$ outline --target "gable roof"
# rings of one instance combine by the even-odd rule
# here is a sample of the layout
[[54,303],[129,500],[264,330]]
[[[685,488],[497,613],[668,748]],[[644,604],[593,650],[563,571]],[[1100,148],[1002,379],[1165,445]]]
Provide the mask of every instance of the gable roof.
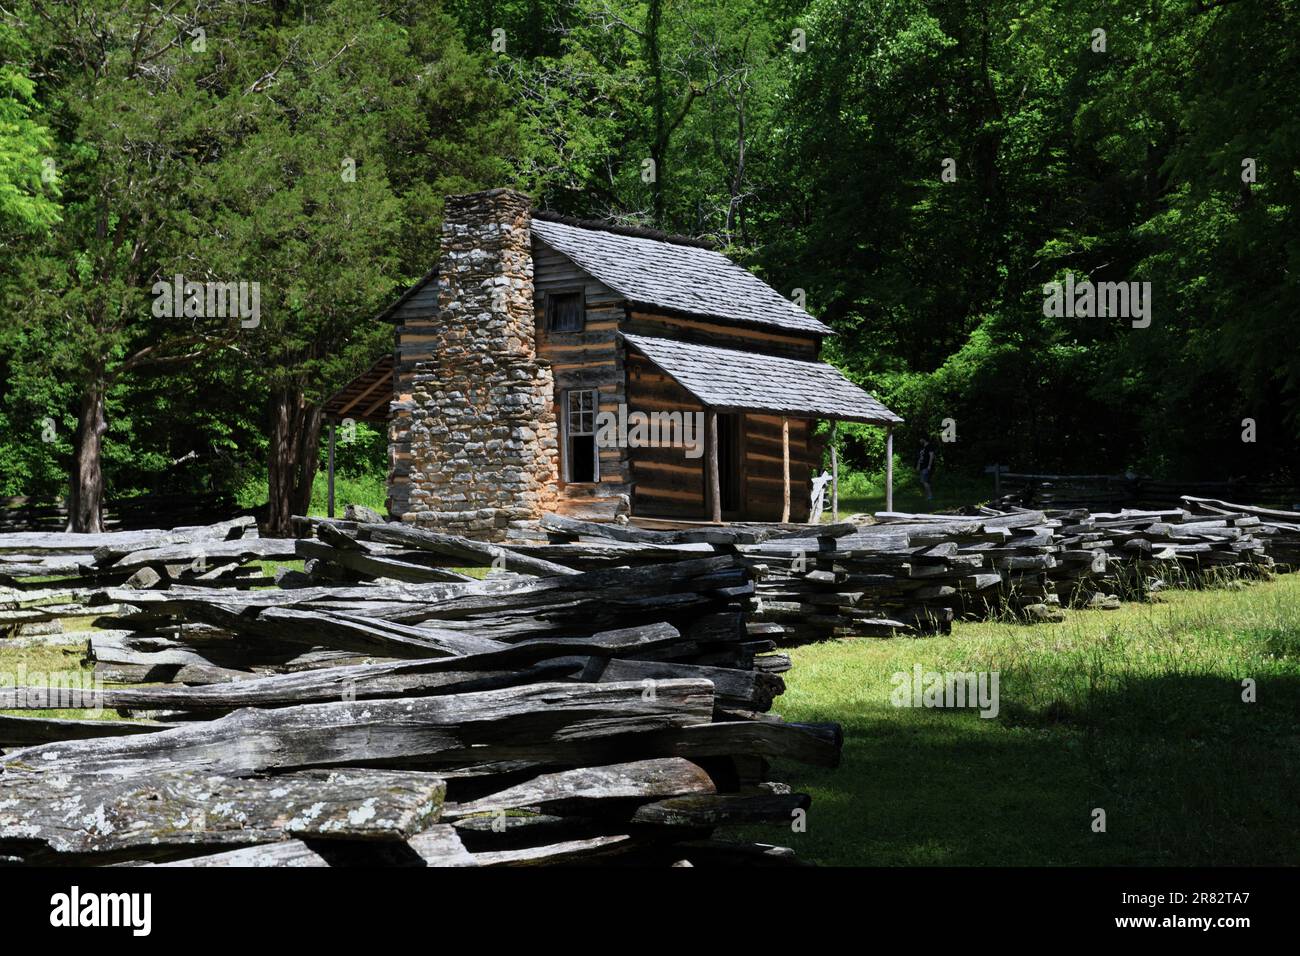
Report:
[[533,234],[633,304],[732,321],[823,335],[833,334],[833,330],[790,301],[753,274],[713,249],[606,230],[587,228],[535,217],[530,225]]
[[904,420],[826,363],[788,358],[623,333],[623,339],[707,406],[725,410],[741,410],[864,422],[874,424],[898,424]]
[[400,308],[421,291],[431,282],[436,282],[439,274],[439,268],[435,265],[431,270],[411,285],[395,300],[387,306],[377,315],[373,321],[378,322],[393,319]]

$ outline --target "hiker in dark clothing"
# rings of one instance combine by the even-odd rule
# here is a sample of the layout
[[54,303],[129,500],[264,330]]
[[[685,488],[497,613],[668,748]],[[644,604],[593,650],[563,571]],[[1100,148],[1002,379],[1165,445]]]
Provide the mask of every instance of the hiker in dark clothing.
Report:
[[931,479],[937,456],[937,451],[935,443],[932,439],[927,437],[923,442],[917,460],[917,468],[920,480],[925,492],[927,500],[932,500],[933,496],[931,484]]

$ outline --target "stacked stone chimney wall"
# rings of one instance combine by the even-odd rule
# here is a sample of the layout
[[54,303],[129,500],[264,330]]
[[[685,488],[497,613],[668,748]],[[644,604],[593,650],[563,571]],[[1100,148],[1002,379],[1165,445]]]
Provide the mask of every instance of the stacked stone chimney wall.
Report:
[[437,338],[408,380],[409,397],[398,409],[406,475],[401,519],[418,526],[489,540],[503,539],[510,521],[533,519],[553,509],[557,499],[559,454],[552,373],[548,364],[537,359],[529,199],[508,189],[448,198],[441,238]]

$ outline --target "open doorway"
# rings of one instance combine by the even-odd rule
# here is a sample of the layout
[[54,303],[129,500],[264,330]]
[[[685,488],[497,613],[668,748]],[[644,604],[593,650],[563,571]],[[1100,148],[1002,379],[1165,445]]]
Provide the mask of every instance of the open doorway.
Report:
[[718,413],[718,455],[721,509],[724,514],[740,512],[742,506],[741,497],[742,450],[741,439],[743,428],[743,419],[741,415],[733,413]]

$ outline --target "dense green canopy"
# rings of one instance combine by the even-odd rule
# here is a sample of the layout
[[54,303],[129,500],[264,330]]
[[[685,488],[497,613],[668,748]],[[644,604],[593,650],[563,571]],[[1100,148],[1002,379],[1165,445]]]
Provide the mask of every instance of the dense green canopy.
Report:
[[[5,317],[0,328],[0,494],[63,494],[90,396],[102,396],[104,471],[109,493],[238,486],[272,462],[272,488],[293,507],[317,462],[318,401],[385,348],[370,318],[401,287],[433,265],[442,194],[505,184],[530,190],[544,207],[710,237],[838,330],[830,358],[907,420],[902,448],[946,428],[945,467],[974,470],[996,460],[1023,470],[1136,471],[1189,479],[1246,475],[1300,483],[1300,363],[1297,276],[1300,253],[1300,2],[1290,0],[514,0],[405,4],[360,0],[253,5],[211,0],[187,12],[138,0],[21,0],[0,9],[0,285]],[[151,314],[153,282],[179,273],[197,279],[261,283],[261,325],[235,332]],[[1045,314],[1046,284],[1138,283],[1149,317]],[[848,428],[846,456],[861,467],[879,467],[879,437],[869,429]]]

